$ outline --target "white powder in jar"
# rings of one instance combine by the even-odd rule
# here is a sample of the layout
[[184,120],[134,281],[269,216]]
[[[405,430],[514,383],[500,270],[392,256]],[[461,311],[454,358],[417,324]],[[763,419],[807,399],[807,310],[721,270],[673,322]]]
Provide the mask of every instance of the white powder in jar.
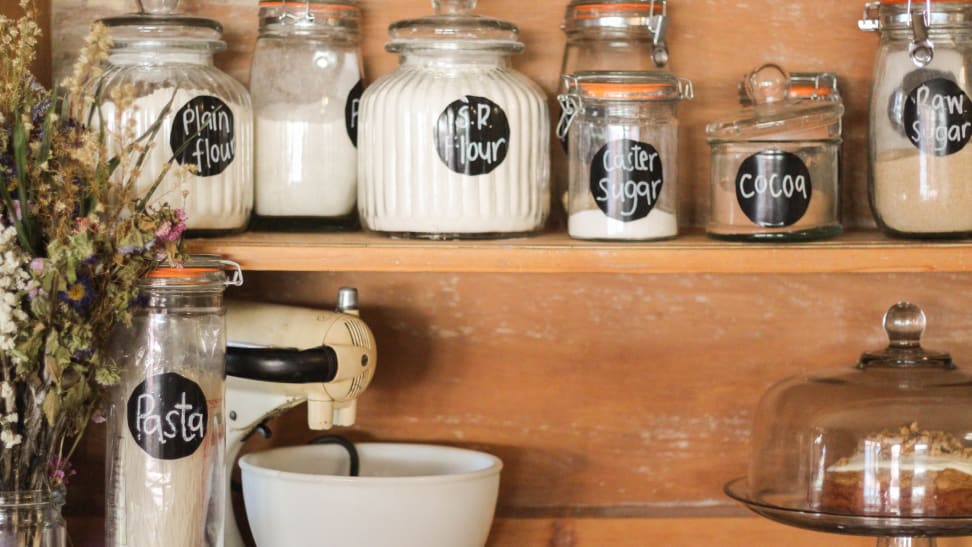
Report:
[[577,212],[570,215],[568,221],[568,231],[570,236],[579,239],[613,239],[636,240],[655,240],[675,237],[678,233],[678,226],[676,214],[656,208],[645,217],[635,221],[625,222],[608,217],[599,208]]
[[919,234],[940,234],[972,232],[972,145],[951,156],[938,156],[922,153],[915,149],[905,149],[887,152],[878,156],[874,168],[873,196],[876,213],[887,227],[897,232]]
[[173,131],[177,132],[176,141],[188,142],[183,152],[184,165],[192,165],[198,172],[189,175],[182,169],[170,169],[152,196],[150,204],[166,202],[172,207],[184,209],[187,214],[187,229],[197,231],[234,231],[244,229],[248,222],[253,200],[253,123],[251,107],[212,96],[208,91],[162,88],[138,99],[116,119],[116,106],[109,100],[101,104],[101,116],[108,129],[109,150],[113,153],[120,152],[118,141],[121,129],[133,124],[137,137],[149,130],[171,100],[170,110],[154,139],[150,141],[147,155],[136,182],[136,187],[141,195],[149,190],[180,146],[172,149]]

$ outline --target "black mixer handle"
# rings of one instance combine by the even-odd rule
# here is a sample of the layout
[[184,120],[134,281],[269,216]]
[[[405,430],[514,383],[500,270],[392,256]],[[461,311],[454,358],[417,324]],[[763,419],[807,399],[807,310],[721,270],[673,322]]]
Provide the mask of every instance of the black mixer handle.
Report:
[[249,348],[228,346],[225,359],[226,375],[260,381],[297,384],[330,382],[336,377],[338,370],[337,354],[332,347],[320,346],[303,350],[280,348]]

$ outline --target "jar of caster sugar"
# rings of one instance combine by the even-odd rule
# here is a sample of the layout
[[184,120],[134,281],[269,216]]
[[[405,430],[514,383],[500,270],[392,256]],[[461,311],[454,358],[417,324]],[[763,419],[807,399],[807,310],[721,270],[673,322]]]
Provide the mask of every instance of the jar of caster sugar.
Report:
[[707,140],[711,150],[710,211],[706,234],[716,239],[745,241],[811,241],[837,236],[843,231],[839,219],[839,162],[844,107],[838,91],[836,75],[829,73],[787,73],[775,65],[763,65],[749,74],[740,85],[745,91],[744,108],[726,119],[706,125]]
[[673,238],[678,234],[677,209],[677,193],[678,123],[675,109],[681,100],[693,98],[693,87],[690,81],[677,78],[666,72],[613,72],[593,71],[564,76],[567,92],[559,97],[564,113],[558,136],[569,135],[568,158],[569,170],[568,233],[573,238],[597,240],[657,240]]
[[387,235],[438,239],[511,237],[540,231],[549,212],[549,115],[544,93],[536,84],[510,67],[510,56],[523,50],[515,25],[499,20],[471,14],[475,0],[433,0],[436,15],[391,24],[386,50],[402,55],[399,69],[371,84],[362,97],[358,146],[360,154],[358,208],[363,227]]
[[150,194],[150,203],[166,202],[187,212],[187,227],[190,234],[203,235],[236,232],[245,229],[249,221],[253,200],[253,115],[249,94],[243,85],[213,65],[213,55],[226,47],[221,38],[222,26],[215,20],[176,13],[177,0],[140,0],[140,13],[105,18],[101,20],[108,28],[113,40],[106,69],[99,83],[100,115],[94,118],[104,125],[109,144],[144,137],[149,148],[135,183],[145,196]]
[[331,228],[350,227],[356,224],[357,174],[357,120],[363,86],[359,46],[360,9],[354,1],[310,0],[286,2],[269,0],[260,2],[260,31],[252,62],[250,85],[256,120],[256,185],[253,226],[258,228],[324,230]]
[[892,236],[917,238],[966,237],[972,235],[972,185],[969,180],[972,170],[972,102],[969,95],[972,83],[972,3],[950,0],[883,0],[867,4],[864,16],[859,25],[862,30],[879,31],[881,38],[874,69],[869,126],[869,197],[875,219],[883,231]]

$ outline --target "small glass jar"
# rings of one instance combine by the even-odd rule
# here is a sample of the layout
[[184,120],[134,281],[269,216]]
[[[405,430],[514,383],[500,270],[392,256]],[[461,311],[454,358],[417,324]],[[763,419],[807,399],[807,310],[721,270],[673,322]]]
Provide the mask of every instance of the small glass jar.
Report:
[[568,233],[573,238],[597,240],[657,240],[673,238],[678,234],[677,209],[678,121],[675,113],[678,102],[693,97],[692,83],[665,73],[631,72],[584,72],[564,77],[568,93],[559,97],[564,111],[562,131],[569,134],[569,180]]
[[839,220],[839,161],[844,108],[838,92],[836,76],[830,73],[803,73],[790,77],[776,65],[764,65],[751,73],[743,83],[752,106],[746,107],[729,120],[709,124],[706,129],[712,156],[710,211],[707,234],[716,239],[748,241],[806,241],[833,237],[843,232]]
[[265,229],[301,229],[316,230],[354,226],[356,222],[357,174],[357,127],[360,99],[364,89],[359,51],[359,32],[360,9],[354,1],[306,0],[299,2],[264,1],[260,3],[260,31],[252,61],[250,85],[256,120],[256,184],[253,227]]
[[0,492],[0,545],[14,547],[67,547],[65,520],[62,515],[62,507],[64,503],[64,488],[57,488],[51,491],[32,490],[28,491]]
[[955,1],[911,2],[884,0],[867,4],[860,26],[865,30],[879,30],[881,38],[875,65],[869,119],[869,199],[877,224],[887,235],[914,238],[963,237],[972,235],[972,188],[968,180],[972,167],[972,146],[966,146],[972,137],[972,40],[972,3]]
[[[106,18],[101,20],[109,29],[113,40],[107,67],[99,83],[101,115],[111,146],[128,143],[144,135],[149,148],[135,183],[140,192],[151,193],[151,203],[168,202],[172,207],[184,209],[188,216],[186,224],[190,235],[210,235],[243,231],[249,222],[253,199],[253,115],[248,92],[240,83],[213,65],[213,54],[226,47],[221,38],[222,26],[214,20],[177,14],[174,0],[140,0],[141,13]],[[114,104],[113,93],[133,91],[132,103]],[[170,159],[185,169],[169,169]],[[150,190],[164,173],[158,188]]]
[[[669,54],[666,41],[669,18],[667,12],[667,0],[571,0],[566,9],[562,27],[567,39],[562,59],[560,75],[566,75],[594,71],[650,71],[663,68],[668,64]],[[558,123],[557,132],[561,147],[552,147],[552,169],[558,185],[556,195],[566,194],[569,174],[567,160],[568,145],[567,132]],[[560,93],[568,91],[561,85]]]
[[[238,266],[210,256],[192,256],[184,266],[157,268],[141,283],[131,327],[118,332],[113,347],[113,357],[121,373],[121,380],[112,390],[108,410],[106,522],[106,545],[117,547],[221,546],[224,522],[224,362],[225,346],[223,293],[225,285],[241,285],[242,277]],[[229,280],[223,270],[229,265],[236,269]]]
[[510,56],[523,50],[516,27],[510,23],[470,14],[476,0],[434,0],[435,16],[397,22],[389,28],[391,39],[385,49],[402,55],[399,69],[371,84],[362,99],[359,145],[359,212],[362,225],[369,230],[395,236],[439,239],[508,237],[534,233],[542,228],[549,210],[549,113],[543,89],[510,66]]

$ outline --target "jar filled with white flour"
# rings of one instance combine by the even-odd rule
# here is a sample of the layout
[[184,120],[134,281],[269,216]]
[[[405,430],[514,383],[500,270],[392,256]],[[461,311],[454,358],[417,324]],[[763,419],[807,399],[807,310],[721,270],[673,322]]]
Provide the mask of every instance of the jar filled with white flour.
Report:
[[389,235],[438,239],[507,237],[534,233],[542,228],[549,210],[549,112],[542,89],[510,66],[510,56],[524,49],[514,24],[470,14],[476,0],[433,0],[437,15],[392,24],[387,50],[401,55],[401,64],[395,72],[376,81],[363,93],[359,139],[359,215],[364,228]]
[[283,2],[267,0],[260,3],[260,33],[253,56],[250,85],[256,120],[256,188],[253,225],[258,228],[318,230],[354,226],[357,218],[357,121],[363,86],[358,40],[360,9],[354,1],[312,0]]
[[882,230],[892,236],[915,238],[966,237],[972,235],[972,112],[972,2],[883,0],[867,4],[860,26],[863,30],[879,31],[881,39],[874,69],[869,126],[869,196],[875,219]]
[[677,209],[677,192],[678,124],[676,108],[679,101],[693,98],[692,83],[665,72],[627,72],[593,71],[564,76],[567,93],[559,97],[564,113],[558,130],[561,137],[569,135],[568,155],[569,175],[568,210],[568,233],[572,238],[598,240],[659,240],[673,238],[678,234]]
[[174,0],[143,0],[141,13],[102,19],[113,39],[107,68],[99,83],[100,111],[98,119],[106,131],[110,145],[142,138],[148,152],[133,182],[138,189],[153,202],[165,202],[186,212],[188,232],[193,236],[236,232],[245,229],[249,221],[253,200],[253,115],[249,94],[243,85],[213,65],[213,54],[226,47],[221,38],[222,28],[218,21],[176,13]]

